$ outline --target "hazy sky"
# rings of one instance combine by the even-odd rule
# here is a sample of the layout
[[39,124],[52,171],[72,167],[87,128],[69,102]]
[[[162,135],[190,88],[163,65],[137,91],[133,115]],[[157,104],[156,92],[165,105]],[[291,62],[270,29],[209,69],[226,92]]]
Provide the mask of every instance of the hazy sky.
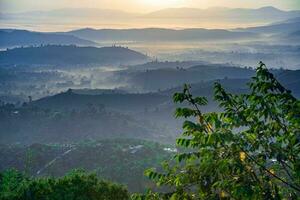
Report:
[[147,12],[169,7],[192,7],[205,8],[214,6],[229,7],[238,7],[255,8],[265,6],[274,6],[281,9],[291,10],[296,9],[300,9],[300,0],[0,0],[0,12],[18,12],[36,10],[47,10],[60,8],[75,7],[89,7],[96,8],[115,9],[133,12]]

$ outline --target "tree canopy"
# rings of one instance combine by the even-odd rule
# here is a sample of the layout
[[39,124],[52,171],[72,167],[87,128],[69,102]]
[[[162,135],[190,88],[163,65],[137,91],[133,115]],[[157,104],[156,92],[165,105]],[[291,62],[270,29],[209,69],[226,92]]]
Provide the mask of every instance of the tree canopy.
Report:
[[10,170],[0,174],[0,199],[3,200],[69,200],[125,200],[129,199],[129,195],[126,189],[125,190],[122,186],[99,180],[95,174],[87,174],[81,171],[74,171],[64,177],[60,178],[39,178],[33,179],[26,176],[14,170]]
[[250,92],[246,94],[232,94],[227,92],[219,83],[215,83],[214,96],[223,112],[202,113],[200,107],[207,104],[207,99],[203,97],[194,97],[190,91],[190,86],[185,85],[183,92],[174,94],[174,102],[183,103],[186,107],[177,109],[175,115],[187,119],[183,124],[183,133],[181,138],[177,139],[177,144],[181,150],[175,157],[176,162],[165,163],[163,171],[152,169],[147,170],[145,174],[160,186],[164,186],[168,192],[162,193],[149,192],[146,196],[133,195],[133,199],[250,199],[299,199],[300,193],[300,101],[293,97],[290,91],[284,88],[267,69],[261,61],[254,77],[249,84]]

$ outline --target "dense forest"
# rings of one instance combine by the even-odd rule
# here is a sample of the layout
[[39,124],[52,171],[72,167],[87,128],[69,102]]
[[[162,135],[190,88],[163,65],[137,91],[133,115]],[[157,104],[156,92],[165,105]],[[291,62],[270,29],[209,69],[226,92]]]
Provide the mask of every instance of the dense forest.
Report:
[[129,199],[129,194],[127,190],[122,186],[99,180],[95,174],[86,174],[82,171],[76,170],[78,171],[71,172],[67,175],[63,177],[58,179],[50,178],[32,178],[28,176],[13,170],[10,170],[0,174],[1,185],[0,190],[0,198],[4,200],[18,200],[22,199],[26,200],[39,199],[49,199],[54,200],[67,199],[65,200],[78,199],[99,200],[101,199],[114,200],[118,199],[123,200]]

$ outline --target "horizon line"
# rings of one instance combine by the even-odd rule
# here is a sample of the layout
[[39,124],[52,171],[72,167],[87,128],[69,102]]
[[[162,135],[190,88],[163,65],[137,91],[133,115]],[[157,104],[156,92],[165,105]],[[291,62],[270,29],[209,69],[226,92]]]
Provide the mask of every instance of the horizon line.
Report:
[[135,12],[128,10],[117,9],[107,8],[87,7],[65,7],[50,9],[31,10],[17,11],[0,12],[0,14],[18,14],[36,12],[47,12],[63,10],[72,9],[87,9],[102,10],[113,11],[117,11],[129,14],[147,14],[154,13],[160,11],[171,9],[185,9],[206,10],[219,8],[220,9],[241,9],[258,10],[264,8],[271,8],[282,11],[286,12],[295,11],[300,11],[300,9],[285,9],[274,6],[270,6],[252,7],[239,7],[219,6],[212,6],[204,8],[198,7],[191,7],[185,6],[181,6],[179,7],[169,7],[158,9],[154,9],[153,11],[141,12]]

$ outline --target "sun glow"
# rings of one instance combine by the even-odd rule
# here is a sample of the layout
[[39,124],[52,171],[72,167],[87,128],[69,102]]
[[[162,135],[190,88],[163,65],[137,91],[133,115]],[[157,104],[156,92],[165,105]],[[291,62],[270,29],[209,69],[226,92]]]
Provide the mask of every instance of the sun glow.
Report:
[[168,7],[174,7],[179,6],[185,1],[183,0],[141,0],[141,3],[145,4],[146,6],[149,5],[147,6]]

